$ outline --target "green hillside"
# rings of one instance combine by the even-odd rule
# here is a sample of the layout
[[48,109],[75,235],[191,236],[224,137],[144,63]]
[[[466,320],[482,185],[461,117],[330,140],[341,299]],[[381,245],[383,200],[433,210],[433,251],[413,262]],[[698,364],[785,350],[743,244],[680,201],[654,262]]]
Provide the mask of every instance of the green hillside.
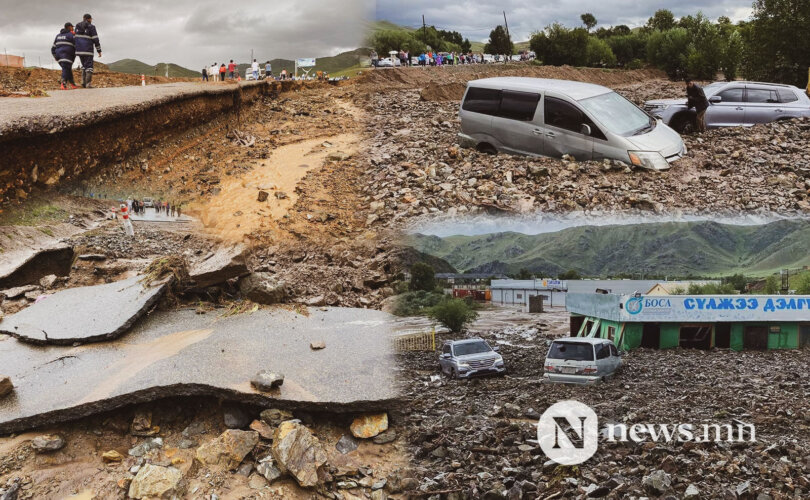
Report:
[[[143,74],[151,76],[166,76],[167,63],[159,63],[156,65],[150,65],[134,59],[124,59],[108,64],[110,71],[113,71],[130,74]],[[200,72],[191,70],[172,63],[168,63],[168,76],[176,78],[194,78],[199,76]]]
[[601,226],[582,226],[539,235],[528,235],[510,232],[473,236],[453,236],[445,238],[412,234],[404,242],[420,251],[442,258],[458,269],[467,271],[515,273],[524,268],[533,273],[553,276],[572,268],[587,276],[609,276],[627,273],[639,273],[676,276],[717,276],[741,273],[750,276],[766,276],[783,268],[799,268],[810,264],[810,220],[784,220],[762,225],[740,226],[707,221],[699,222],[678,222]]
[[[369,58],[369,52],[367,49],[360,48],[350,51],[344,52],[334,56],[316,58],[316,65],[312,71],[325,71],[333,75],[351,68],[359,67],[362,60]],[[295,63],[293,60],[279,59],[272,59],[271,62],[273,74],[277,75],[285,68],[290,74],[295,70]],[[241,75],[245,76],[245,72],[250,66],[250,64],[244,63],[238,66]],[[267,60],[258,60],[259,64],[263,68]]]

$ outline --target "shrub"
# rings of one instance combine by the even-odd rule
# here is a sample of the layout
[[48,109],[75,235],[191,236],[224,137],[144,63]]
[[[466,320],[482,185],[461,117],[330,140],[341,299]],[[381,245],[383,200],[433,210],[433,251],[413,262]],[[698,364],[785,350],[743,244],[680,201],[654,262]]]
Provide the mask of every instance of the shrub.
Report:
[[437,321],[455,333],[462,331],[467,324],[475,320],[479,314],[465,300],[453,298],[447,298],[431,308],[427,315]]
[[411,316],[426,315],[431,308],[439,303],[446,298],[442,293],[431,291],[415,291],[402,294],[396,297],[392,313],[397,316]]

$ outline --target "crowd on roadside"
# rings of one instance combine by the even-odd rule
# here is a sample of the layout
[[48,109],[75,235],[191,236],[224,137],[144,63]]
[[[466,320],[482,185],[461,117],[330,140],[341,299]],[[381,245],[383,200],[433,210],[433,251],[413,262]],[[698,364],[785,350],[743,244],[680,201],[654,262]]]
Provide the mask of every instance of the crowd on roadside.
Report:
[[[526,61],[534,58],[533,54],[525,51],[516,56],[491,55],[482,53],[475,53],[471,51],[466,53],[425,51],[416,56],[412,57],[408,51],[400,50],[398,53],[387,58],[380,58],[376,51],[371,51],[370,55],[372,66],[376,68],[386,66],[391,66],[395,60],[399,62],[399,67],[417,66],[437,66],[454,65],[481,64],[499,62],[506,62],[510,60],[515,60]],[[385,62],[391,60],[391,64]]]
[[128,198],[125,202],[129,212],[133,214],[146,214],[147,209],[154,209],[156,214],[181,218],[182,212],[181,204],[173,202],[158,200],[154,201],[150,198],[145,198],[141,200]]
[[[267,79],[281,81],[285,80],[300,79],[312,80],[315,79],[328,79],[328,73],[319,71],[317,77],[307,75],[297,78],[292,75],[284,68],[279,72],[277,76],[273,74],[272,64],[269,60],[264,65],[264,70],[261,69],[261,65],[255,58],[245,75],[245,79],[260,80]],[[223,63],[219,64],[215,62],[211,66],[202,68],[201,73],[201,78],[203,82],[223,82],[228,81],[241,80],[238,64],[231,60],[227,64]]]

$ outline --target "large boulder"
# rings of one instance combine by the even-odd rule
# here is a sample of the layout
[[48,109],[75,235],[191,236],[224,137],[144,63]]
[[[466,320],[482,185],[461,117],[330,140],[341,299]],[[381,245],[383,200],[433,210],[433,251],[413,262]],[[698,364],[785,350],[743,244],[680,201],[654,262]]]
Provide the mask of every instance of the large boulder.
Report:
[[284,375],[279,373],[263,370],[258,372],[251,381],[251,385],[260,391],[268,392],[282,385],[284,381]]
[[286,285],[284,281],[279,280],[273,273],[265,272],[255,272],[248,275],[241,280],[239,284],[240,291],[245,298],[254,302],[262,304],[273,304],[283,302],[286,297],[285,289]]
[[142,466],[132,481],[129,488],[128,496],[135,499],[150,498],[169,498],[182,493],[183,478],[181,471],[173,467],[162,467],[146,463]]
[[232,470],[238,467],[247,454],[249,454],[259,442],[259,436],[257,432],[253,431],[245,431],[230,429],[224,432],[218,437],[201,446],[196,453],[196,457],[201,463],[214,469],[227,470]]
[[293,477],[302,488],[315,487],[318,483],[318,469],[326,463],[327,456],[319,440],[311,432],[308,428],[295,421],[287,421],[281,423],[275,431],[271,452],[281,473],[287,473]]
[[32,447],[36,453],[47,453],[57,451],[63,448],[66,444],[65,438],[57,434],[52,435],[42,435],[35,437],[32,441]]
[[350,429],[353,435],[358,438],[372,438],[385,431],[388,429],[388,417],[387,413],[381,413],[377,414],[367,414],[355,418],[351,424]]
[[231,247],[221,248],[203,260],[192,264],[189,270],[189,274],[190,278],[198,289],[220,284],[230,279],[237,278],[247,275],[249,272],[247,265],[247,249],[242,245],[236,245]]

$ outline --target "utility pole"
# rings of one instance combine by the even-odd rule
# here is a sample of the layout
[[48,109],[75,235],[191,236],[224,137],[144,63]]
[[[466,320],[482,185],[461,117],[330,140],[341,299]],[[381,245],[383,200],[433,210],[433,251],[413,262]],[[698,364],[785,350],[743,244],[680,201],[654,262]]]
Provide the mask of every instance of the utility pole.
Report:
[[[511,38],[509,32],[508,24],[505,12],[505,9],[503,12],[504,21],[507,37],[507,41],[511,43]],[[506,63],[508,59],[511,59],[511,51],[512,53],[511,49],[510,52],[506,57],[505,61],[504,62]]]
[[423,25],[423,41],[427,46],[426,32],[426,28],[425,17],[423,13],[422,17]]

